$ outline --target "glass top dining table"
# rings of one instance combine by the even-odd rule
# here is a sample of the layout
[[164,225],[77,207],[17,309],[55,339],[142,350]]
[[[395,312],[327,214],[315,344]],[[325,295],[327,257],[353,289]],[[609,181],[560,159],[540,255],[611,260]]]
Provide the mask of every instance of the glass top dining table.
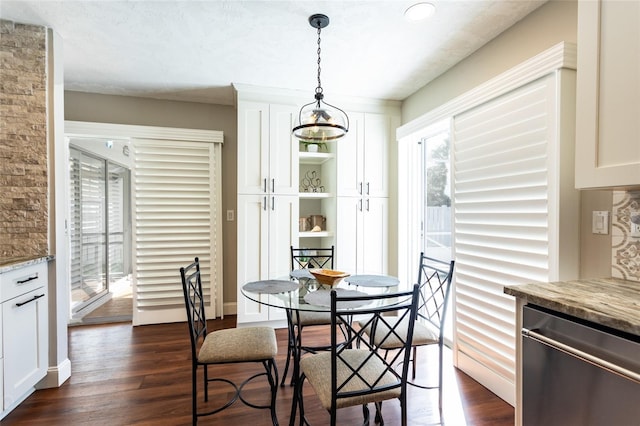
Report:
[[[308,270],[301,269],[290,272],[290,276],[296,280],[275,279],[256,281],[245,284],[241,290],[242,294],[249,299],[261,304],[291,310],[300,311],[331,312],[331,290],[335,289],[341,297],[354,297],[354,301],[347,301],[339,303],[337,307],[339,311],[351,311],[365,306],[369,306],[371,302],[367,302],[355,299],[372,294],[380,293],[378,291],[366,292],[367,288],[382,288],[389,289],[397,286],[399,282],[397,278],[383,275],[362,275],[360,280],[357,275],[346,278],[336,286],[332,287],[318,283]],[[374,302],[380,304],[392,305],[402,301],[392,298]]]

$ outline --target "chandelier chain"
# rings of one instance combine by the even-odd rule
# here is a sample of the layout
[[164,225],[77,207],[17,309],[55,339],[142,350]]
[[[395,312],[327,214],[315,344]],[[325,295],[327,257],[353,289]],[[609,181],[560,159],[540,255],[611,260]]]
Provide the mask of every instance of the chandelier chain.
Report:
[[318,38],[317,45],[318,45],[317,52],[318,57],[317,62],[318,67],[317,76],[318,85],[316,89],[316,93],[322,93],[323,91],[321,84],[321,29],[322,28],[318,27],[317,34],[318,34]]

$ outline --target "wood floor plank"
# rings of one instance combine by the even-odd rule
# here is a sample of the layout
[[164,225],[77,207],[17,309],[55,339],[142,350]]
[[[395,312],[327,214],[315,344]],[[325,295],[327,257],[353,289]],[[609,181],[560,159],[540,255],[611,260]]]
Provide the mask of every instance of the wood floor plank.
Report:
[[[154,425],[191,425],[191,383],[189,339],[186,324],[180,323],[132,327],[130,323],[110,324],[69,327],[69,352],[72,363],[72,377],[59,388],[38,390],[2,421],[2,426],[23,425]],[[449,354],[445,374],[444,414],[446,425],[463,426],[511,426],[514,422],[513,408],[463,373],[452,367]],[[409,424],[413,426],[440,424],[437,406],[437,392],[408,387]],[[228,410],[200,421],[201,425],[245,425],[258,426],[270,424],[268,410],[252,410],[238,402]],[[328,415],[321,407],[311,387],[305,386],[305,408],[308,419],[315,425],[328,424]],[[278,389],[277,414],[281,425],[288,425],[293,388],[286,386]],[[258,366],[247,364],[221,367],[228,377],[239,381],[262,369]],[[268,395],[265,382],[256,382],[247,386],[247,398],[255,402],[266,402]],[[349,425],[361,423],[362,412],[359,407],[339,410],[339,425]],[[397,401],[383,403],[385,423],[392,426],[399,423],[400,410]],[[280,375],[284,369],[286,350],[286,329],[276,330],[279,350],[277,361]],[[430,353],[419,353],[419,374],[423,378],[436,373]],[[329,331],[319,326],[305,330],[306,343],[325,342]],[[229,388],[219,387],[211,390],[211,404],[219,403],[230,395]],[[235,326],[235,316],[208,322],[211,330]]]

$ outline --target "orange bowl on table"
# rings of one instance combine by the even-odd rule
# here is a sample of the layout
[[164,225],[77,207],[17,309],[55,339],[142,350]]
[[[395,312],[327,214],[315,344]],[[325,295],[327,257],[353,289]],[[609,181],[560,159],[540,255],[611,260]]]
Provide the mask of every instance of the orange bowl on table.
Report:
[[309,271],[316,279],[320,284],[334,286],[338,284],[344,278],[350,276],[350,274],[343,272],[334,270],[326,269],[309,269]]

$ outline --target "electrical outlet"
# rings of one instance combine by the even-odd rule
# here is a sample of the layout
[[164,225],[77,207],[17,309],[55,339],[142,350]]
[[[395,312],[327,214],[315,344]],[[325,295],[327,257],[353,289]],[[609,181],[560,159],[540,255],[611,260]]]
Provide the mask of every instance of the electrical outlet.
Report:
[[226,213],[226,217],[227,221],[234,221],[234,210],[227,210]]

